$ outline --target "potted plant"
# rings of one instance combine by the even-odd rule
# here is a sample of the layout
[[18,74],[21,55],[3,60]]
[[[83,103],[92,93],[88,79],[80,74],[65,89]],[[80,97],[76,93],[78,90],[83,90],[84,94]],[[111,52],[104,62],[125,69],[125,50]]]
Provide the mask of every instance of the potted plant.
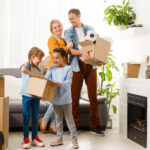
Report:
[[113,73],[114,75],[115,71],[119,72],[119,69],[118,69],[114,60],[114,56],[110,53],[109,52],[108,60],[107,64],[103,65],[99,67],[98,68],[99,77],[98,80],[98,95],[103,95],[107,97],[107,103],[106,101],[108,108],[108,117],[109,115],[108,119],[107,128],[112,128],[112,121],[110,117],[110,108],[112,107],[114,114],[116,114],[117,110],[117,106],[112,104],[113,99],[117,97],[118,96],[120,92],[119,88],[116,88],[116,84],[117,82],[112,79],[114,79],[113,77]]
[[132,22],[133,24],[136,18],[136,15],[134,11],[133,12],[133,7],[130,6],[129,0],[126,3],[125,0],[123,0],[123,4],[121,5],[112,5],[106,8],[104,12],[105,17],[104,18],[105,21],[107,21],[107,24],[112,25],[118,26],[119,28],[123,26],[124,27],[127,29],[128,28],[128,24]]

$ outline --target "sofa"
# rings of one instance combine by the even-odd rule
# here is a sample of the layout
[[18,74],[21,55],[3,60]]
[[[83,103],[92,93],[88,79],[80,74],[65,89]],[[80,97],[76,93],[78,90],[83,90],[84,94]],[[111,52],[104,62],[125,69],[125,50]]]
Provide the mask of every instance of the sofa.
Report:
[[[22,129],[23,124],[22,107],[22,103],[21,96],[19,96],[19,92],[21,87],[21,73],[19,69],[17,68],[8,68],[4,69],[0,69],[0,75],[4,76],[5,78],[5,96],[9,96],[10,97],[9,110],[9,125],[10,129],[17,129],[21,128]],[[85,85],[84,83],[82,90],[80,98],[80,120],[79,127],[84,128],[88,128],[90,123],[89,116],[89,103],[87,94],[87,90]],[[98,96],[98,111],[100,119],[100,126],[103,131],[104,129],[105,131],[107,122],[108,114],[106,102],[106,97],[102,96]],[[49,103],[50,102],[41,100],[40,102],[39,117],[43,117],[49,105]],[[30,125],[31,127],[31,123],[30,121]],[[64,125],[65,126],[66,126],[65,122]]]

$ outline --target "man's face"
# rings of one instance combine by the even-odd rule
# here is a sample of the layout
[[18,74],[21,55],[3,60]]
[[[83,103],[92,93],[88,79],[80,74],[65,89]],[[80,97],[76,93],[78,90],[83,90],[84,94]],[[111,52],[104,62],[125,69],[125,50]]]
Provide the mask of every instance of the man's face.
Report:
[[68,16],[69,20],[73,27],[74,25],[74,27],[78,26],[78,25],[80,22],[80,15],[81,14],[77,15],[74,13],[70,13]]

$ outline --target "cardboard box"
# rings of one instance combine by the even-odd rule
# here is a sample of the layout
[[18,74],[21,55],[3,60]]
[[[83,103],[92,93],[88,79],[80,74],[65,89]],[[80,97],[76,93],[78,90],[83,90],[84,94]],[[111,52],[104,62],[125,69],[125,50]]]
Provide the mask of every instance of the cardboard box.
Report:
[[4,84],[5,86],[4,81],[4,77],[2,76],[0,76],[0,97],[4,97]]
[[0,97],[0,131],[2,131],[4,135],[4,146],[1,147],[4,148],[8,147],[8,143],[9,131],[9,97]]
[[27,94],[31,94],[32,95],[40,98],[41,100],[52,101],[55,93],[56,91],[57,84],[38,75],[31,75],[28,86],[26,92]]
[[139,70],[140,70],[141,63],[129,62],[125,63],[123,63],[123,76],[126,78],[138,78],[139,74]]
[[88,41],[84,41],[79,43],[82,47],[84,51],[84,49],[91,50],[93,51],[89,52],[89,54],[91,57],[91,59],[89,60],[84,60],[82,57],[81,59],[84,63],[94,65],[102,64],[106,64],[107,62],[108,53],[110,49],[111,43],[108,41],[100,37],[97,37],[96,42],[96,44],[92,43],[94,42]]

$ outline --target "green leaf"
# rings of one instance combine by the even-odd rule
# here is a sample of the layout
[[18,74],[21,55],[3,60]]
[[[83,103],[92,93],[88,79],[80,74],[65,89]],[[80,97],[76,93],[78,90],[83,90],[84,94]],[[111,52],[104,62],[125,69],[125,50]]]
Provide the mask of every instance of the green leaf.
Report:
[[106,74],[108,81],[111,81],[112,79],[112,73],[109,69],[108,71],[107,69]]
[[102,81],[105,81],[106,80],[105,75],[105,73],[103,72],[99,72],[100,78],[101,76]]
[[125,0],[123,0],[123,6],[125,4]]
[[115,115],[117,111],[117,107],[114,105],[112,105],[113,111]]

